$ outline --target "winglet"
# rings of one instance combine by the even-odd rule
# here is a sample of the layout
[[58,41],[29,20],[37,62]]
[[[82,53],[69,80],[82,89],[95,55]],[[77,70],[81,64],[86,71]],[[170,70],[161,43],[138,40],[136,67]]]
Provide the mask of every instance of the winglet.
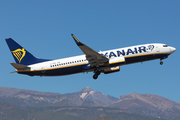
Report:
[[78,46],[85,45],[79,41],[73,34],[71,34],[73,38]]

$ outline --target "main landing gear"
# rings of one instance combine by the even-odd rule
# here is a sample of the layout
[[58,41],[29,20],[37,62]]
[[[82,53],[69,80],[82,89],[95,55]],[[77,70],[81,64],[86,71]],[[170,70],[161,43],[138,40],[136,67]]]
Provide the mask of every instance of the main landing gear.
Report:
[[93,72],[96,74],[93,75],[93,79],[97,79],[100,74],[101,73],[99,69],[97,69]]

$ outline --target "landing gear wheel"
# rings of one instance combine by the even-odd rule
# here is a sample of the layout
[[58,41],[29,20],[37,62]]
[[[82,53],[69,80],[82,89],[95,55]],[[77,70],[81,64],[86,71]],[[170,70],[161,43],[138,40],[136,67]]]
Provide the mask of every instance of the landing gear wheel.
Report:
[[163,65],[163,63],[164,62],[160,61],[160,65]]
[[95,73],[93,76],[93,79],[97,79],[98,77],[97,73],[96,75]]
[[94,73],[93,77],[95,79],[99,78],[98,77],[101,73],[102,72],[98,69],[94,71],[95,75]]

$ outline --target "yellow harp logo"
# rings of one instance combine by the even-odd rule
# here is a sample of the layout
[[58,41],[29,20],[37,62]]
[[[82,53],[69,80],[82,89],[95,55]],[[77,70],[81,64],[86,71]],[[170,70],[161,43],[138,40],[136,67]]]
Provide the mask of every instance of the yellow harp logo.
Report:
[[20,63],[24,56],[25,56],[26,52],[24,49],[24,48],[20,49],[17,49],[13,51],[11,51],[15,57],[16,57],[19,62]]

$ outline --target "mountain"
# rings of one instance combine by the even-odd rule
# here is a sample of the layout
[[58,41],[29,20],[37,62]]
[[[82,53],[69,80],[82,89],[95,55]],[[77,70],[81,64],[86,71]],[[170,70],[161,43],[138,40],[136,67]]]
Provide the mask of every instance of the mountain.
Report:
[[26,90],[14,88],[0,87],[0,102],[6,102],[12,105],[17,106],[29,106],[40,105],[44,105],[56,103],[60,101],[61,101],[66,98],[66,97],[58,93],[41,92],[30,90]]
[[[126,112],[121,110],[109,108],[87,107],[64,107],[51,106],[46,106],[22,107],[15,107],[6,103],[0,103],[0,120],[93,120],[93,119],[97,120],[101,119],[100,120],[124,120],[148,120],[165,120],[163,119],[155,118],[151,117],[143,116]],[[106,116],[108,117],[103,117],[97,118],[100,116]],[[113,119],[108,119],[111,118]]]
[[[62,117],[63,118],[73,118],[75,115],[77,119],[91,120],[102,116],[106,116],[112,119],[117,120],[122,120],[127,119],[134,120],[147,119],[152,120],[156,119],[163,120],[158,118],[174,120],[180,120],[180,103],[172,101],[166,98],[157,95],[147,94],[140,94],[134,93],[126,95],[120,96],[119,99],[93,90],[89,87],[86,87],[76,92],[72,93],[65,94],[44,92],[40,92],[31,90],[27,90],[12,88],[0,87],[0,104],[2,103],[4,105],[0,105],[0,120],[5,115],[8,119],[12,119],[8,117],[15,115],[18,120],[21,115],[28,115],[21,118],[26,119],[39,118],[38,114],[47,115],[52,115],[58,116],[57,119]],[[32,117],[27,117],[30,115]]]
[[180,119],[180,104],[176,102],[170,100],[166,98],[161,97],[156,95],[146,94],[141,94],[133,93],[131,94],[122,96],[121,95],[119,100],[115,102],[110,105],[109,106],[109,107],[113,107],[130,111],[131,112],[143,115],[156,117],[170,119]]
[[[70,93],[67,95],[62,95],[59,93],[40,92],[31,90],[25,90],[21,89],[13,88],[0,87],[0,102],[6,102],[10,104],[18,107],[29,106],[33,106],[48,105],[52,104],[60,106],[95,106],[105,106],[105,103],[102,102],[105,101],[109,100],[107,96],[104,94],[97,92],[91,90],[93,89],[88,88],[88,87],[81,90],[76,93],[78,94]],[[83,94],[86,92],[90,95],[86,97],[88,98],[87,99],[82,99],[84,98],[80,95]],[[107,100],[102,100],[103,96],[107,97],[105,99]],[[94,92],[96,94],[91,94]],[[96,95],[95,97],[92,95]],[[89,98],[90,96],[91,98],[90,100]],[[111,96],[108,97],[111,98]],[[116,100],[118,100],[117,97]],[[99,101],[98,99],[99,96]]]
[[0,120],[43,120],[41,119],[46,120],[86,120],[86,119],[72,115],[62,113],[54,112],[55,111],[41,110],[44,108],[38,107],[39,108],[35,107],[27,108],[25,107],[21,108],[12,106],[12,105],[5,103],[0,103]]
[[94,101],[101,103],[105,105],[107,105],[117,101],[118,99],[118,98],[108,95],[92,90],[90,87],[86,87],[74,93],[63,94],[64,96],[68,96],[76,94],[76,95],[80,96],[83,100],[87,100]]

